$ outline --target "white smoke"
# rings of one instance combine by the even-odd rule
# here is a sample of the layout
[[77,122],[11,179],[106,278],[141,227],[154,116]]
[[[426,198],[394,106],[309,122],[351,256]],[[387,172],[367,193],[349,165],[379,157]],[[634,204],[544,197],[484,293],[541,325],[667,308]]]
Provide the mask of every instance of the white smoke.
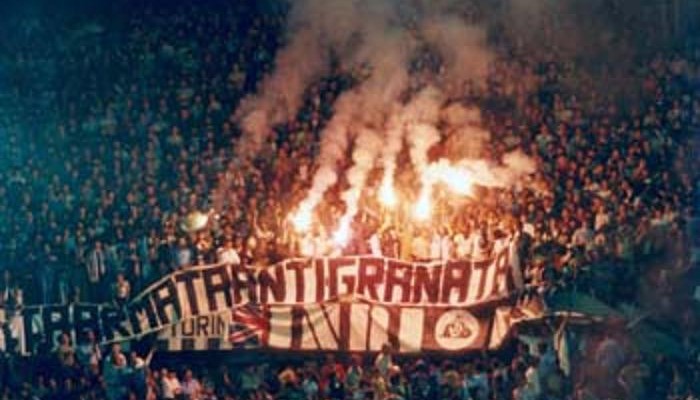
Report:
[[[309,221],[314,210],[322,200],[326,190],[336,184],[338,180],[337,167],[338,162],[345,158],[349,143],[348,128],[351,122],[352,115],[347,113],[336,113],[327,126],[321,139],[320,148],[320,153],[317,160],[318,165],[318,169],[313,178],[311,187],[306,198],[302,202],[299,207],[297,213],[297,218]],[[346,95],[338,100],[336,104],[341,110],[347,108],[358,99],[354,96],[350,95]]]
[[[358,203],[370,172],[380,159],[384,173],[382,186],[393,186],[397,158],[405,140],[414,169],[420,177],[429,164],[428,153],[444,136],[466,138],[473,150],[461,155],[476,156],[488,133],[477,128],[478,119],[473,110],[458,104],[444,109],[445,102],[456,94],[462,93],[466,84],[482,82],[492,56],[486,45],[485,30],[462,17],[465,2],[456,0],[411,0],[298,0],[291,3],[287,42],[277,55],[273,72],[264,79],[258,93],[244,100],[236,115],[243,131],[238,150],[239,156],[252,157],[270,136],[274,126],[294,118],[301,105],[306,87],[329,72],[330,54],[334,54],[341,69],[354,76],[355,86],[340,95],[334,105],[334,113],[321,135],[320,150],[316,160],[316,171],[307,195],[297,209],[297,216],[307,222],[327,190],[339,182],[339,165],[352,149],[352,166],[345,173],[349,187],[342,195],[347,210],[340,224],[348,227],[358,210]],[[412,64],[416,58],[423,60],[426,50],[439,56],[441,65],[439,73],[429,69],[420,72],[421,79],[413,79]]]
[[387,122],[385,128],[385,134],[386,138],[383,144],[381,158],[383,171],[383,175],[379,190],[380,200],[386,206],[392,207],[396,204],[397,200],[394,188],[394,183],[396,168],[396,159],[402,148],[403,142],[405,135],[405,129],[402,110],[403,106],[395,105]]
[[404,110],[404,121],[406,128],[406,137],[409,148],[409,154],[415,170],[418,176],[421,176],[428,164],[428,151],[441,140],[440,132],[437,128],[440,114],[440,109],[444,100],[442,92],[433,86],[429,86],[418,93],[412,101],[407,104]]
[[336,102],[334,114],[322,135],[320,151],[318,159],[318,172],[314,177],[307,197],[300,206],[300,211],[307,213],[313,210],[321,201],[325,192],[338,181],[337,170],[338,161],[345,158],[352,131],[357,134],[353,151],[353,165],[348,172],[348,181],[350,188],[342,195],[346,205],[346,211],[341,224],[346,230],[358,210],[358,201],[366,181],[366,177],[382,148],[382,138],[375,131],[376,127],[383,127],[392,109],[407,86],[408,82],[407,66],[412,49],[404,31],[397,26],[391,9],[386,2],[368,2],[367,15],[357,21],[356,29],[359,36],[351,52],[341,55],[341,59],[345,61],[350,70],[358,71],[368,68],[370,74],[350,90],[342,94]]
[[456,162],[451,162],[446,159],[441,159],[427,166],[425,170],[424,179],[431,184],[443,182],[449,185],[467,184],[463,187],[475,185],[487,187],[509,187],[515,185],[519,179],[535,172],[536,166],[533,160],[519,150],[504,154],[499,164],[482,159],[471,159],[467,158],[461,159]]
[[355,1],[329,0],[298,0],[293,2],[288,21],[287,34],[288,44],[280,49],[275,60],[275,68],[272,73],[264,78],[257,93],[249,96],[242,101],[236,112],[236,117],[241,126],[242,134],[236,150],[238,155],[245,158],[254,156],[271,134],[274,126],[294,118],[302,105],[304,92],[313,81],[328,73],[330,50],[347,52],[353,41],[353,36],[357,31],[357,22],[361,17],[361,10]]
[[426,41],[437,49],[442,58],[442,74],[439,78],[443,90],[449,97],[463,95],[465,84],[472,83],[479,85],[485,81],[488,65],[493,58],[492,54],[485,46],[486,36],[484,30],[479,27],[467,25],[463,20],[453,15],[438,15],[425,20],[421,27],[423,35]]
[[336,242],[343,246],[349,237],[351,222],[359,210],[359,202],[369,173],[373,167],[381,150],[382,143],[382,139],[373,129],[365,128],[361,128],[356,140],[352,157],[353,161],[353,166],[347,171],[347,178],[349,187],[341,196],[346,205],[346,210],[340,221],[339,228],[336,234]]
[[446,144],[445,146],[446,152],[445,156],[452,159],[463,158],[477,158],[482,155],[483,150],[483,146],[487,144],[491,136],[489,132],[481,127],[481,122],[480,111],[474,107],[468,107],[461,103],[455,102],[446,107],[441,110],[441,119],[445,127]]

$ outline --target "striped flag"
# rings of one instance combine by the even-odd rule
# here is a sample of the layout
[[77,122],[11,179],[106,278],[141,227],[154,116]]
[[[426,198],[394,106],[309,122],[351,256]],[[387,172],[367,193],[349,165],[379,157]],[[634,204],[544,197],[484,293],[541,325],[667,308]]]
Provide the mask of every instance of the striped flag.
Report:
[[261,347],[267,334],[269,325],[262,305],[255,303],[246,303],[246,304],[235,306],[232,312],[232,321],[229,330],[229,340],[234,348],[250,348]]

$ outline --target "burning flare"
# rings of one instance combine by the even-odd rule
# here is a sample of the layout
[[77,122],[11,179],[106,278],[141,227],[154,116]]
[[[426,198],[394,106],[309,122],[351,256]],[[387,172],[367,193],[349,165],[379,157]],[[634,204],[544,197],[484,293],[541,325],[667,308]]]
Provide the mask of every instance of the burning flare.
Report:
[[298,233],[304,233],[310,230],[312,223],[312,210],[306,207],[301,207],[295,214],[291,216],[291,220],[293,225],[295,229]]
[[473,182],[471,178],[472,173],[467,167],[459,164],[453,166],[447,159],[442,159],[437,162],[430,165],[426,172],[427,177],[426,178],[429,182],[436,183],[443,183],[451,191],[456,194],[466,196],[471,194]]
[[343,218],[338,229],[333,236],[333,241],[335,245],[342,248],[346,246],[349,240],[351,235],[350,222],[350,218]]
[[432,185],[428,183],[425,183],[421,191],[418,201],[415,206],[413,215],[415,219],[420,221],[424,221],[429,219],[432,213],[431,197],[432,193]]
[[388,208],[394,208],[398,202],[393,185],[393,183],[390,175],[385,174],[379,191],[379,200],[381,204]]

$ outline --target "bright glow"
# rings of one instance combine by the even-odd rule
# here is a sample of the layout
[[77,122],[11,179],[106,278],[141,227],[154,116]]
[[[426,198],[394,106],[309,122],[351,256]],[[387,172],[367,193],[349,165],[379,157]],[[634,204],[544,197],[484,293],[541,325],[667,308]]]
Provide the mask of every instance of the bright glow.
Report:
[[346,246],[350,238],[351,234],[349,219],[343,218],[341,221],[340,226],[333,236],[333,241],[335,245],[342,248]]
[[300,247],[300,252],[302,256],[307,257],[312,257],[316,255],[316,248],[315,244],[313,240],[310,236],[305,236],[301,238]]
[[291,218],[293,224],[295,229],[298,233],[302,233],[307,232],[311,228],[312,220],[312,214],[311,210],[305,207],[301,207]]
[[420,194],[418,201],[415,206],[413,215],[416,220],[423,221],[429,219],[432,213],[431,199],[431,195],[432,189],[430,184],[425,184]]
[[472,187],[473,183],[471,177],[471,171],[467,168],[463,166],[450,164],[447,160],[443,159],[430,165],[426,173],[428,175],[427,179],[432,182],[437,182],[445,184],[450,191],[456,194],[464,196],[472,194]]
[[392,208],[396,206],[397,202],[397,199],[391,179],[388,179],[385,175],[385,179],[383,179],[382,184],[379,191],[379,200],[381,204],[388,208]]

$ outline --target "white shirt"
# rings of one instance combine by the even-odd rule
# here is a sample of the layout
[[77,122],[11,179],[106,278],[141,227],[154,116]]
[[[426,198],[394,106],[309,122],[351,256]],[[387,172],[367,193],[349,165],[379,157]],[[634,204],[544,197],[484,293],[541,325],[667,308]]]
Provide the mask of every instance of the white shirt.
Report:
[[462,234],[458,233],[455,237],[454,241],[455,243],[455,247],[456,257],[459,259],[464,259],[468,258],[471,254],[470,253],[470,244],[468,239]]
[[103,251],[95,249],[91,252],[88,258],[87,268],[88,272],[88,280],[92,283],[98,283],[101,278],[106,272],[105,263],[105,256]]
[[488,260],[491,256],[491,251],[494,243],[489,243],[488,239],[482,238],[481,234],[475,233],[470,237],[471,247],[471,256],[473,261],[483,261]]
[[440,235],[434,235],[432,239],[430,247],[430,251],[431,259],[438,260],[446,260],[450,258],[451,246],[450,241],[448,237],[444,237]]
[[391,354],[379,353],[375,360],[374,365],[379,371],[383,376],[387,376],[390,369],[393,364]]
[[165,376],[162,380],[163,399],[175,399],[176,395],[180,393],[182,389],[181,385],[177,377]]
[[200,399],[201,385],[198,380],[193,378],[190,382],[185,381],[183,384],[183,393],[188,400],[196,400]]
[[232,248],[224,249],[219,249],[218,254],[218,262],[223,264],[240,265],[241,262],[240,257],[236,250]]
[[430,255],[430,245],[426,239],[422,236],[418,236],[413,238],[411,245],[412,249],[412,254],[415,258],[423,260],[424,259],[428,259]]

